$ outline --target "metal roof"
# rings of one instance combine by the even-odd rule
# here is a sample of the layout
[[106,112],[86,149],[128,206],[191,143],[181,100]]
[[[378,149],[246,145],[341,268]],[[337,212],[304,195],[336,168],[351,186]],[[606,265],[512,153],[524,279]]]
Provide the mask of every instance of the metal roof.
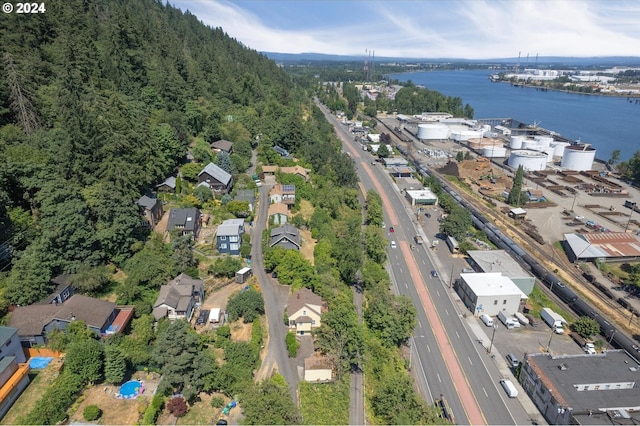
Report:
[[217,165],[213,163],[209,163],[198,175],[199,176],[206,173],[224,185],[228,185],[232,177],[231,175]]
[[519,295],[523,300],[528,298],[511,279],[498,272],[492,273],[463,273],[459,275],[476,296],[511,295]]
[[640,257],[640,241],[632,234],[607,232],[609,233],[600,233],[584,234],[578,233],[564,234],[565,239],[577,259],[603,258],[630,257]]

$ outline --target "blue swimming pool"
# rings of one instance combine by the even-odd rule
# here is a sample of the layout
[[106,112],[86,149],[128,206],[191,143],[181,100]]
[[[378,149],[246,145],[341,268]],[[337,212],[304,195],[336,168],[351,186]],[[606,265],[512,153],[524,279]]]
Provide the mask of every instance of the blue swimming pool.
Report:
[[29,361],[29,367],[32,369],[42,369],[46,367],[53,359],[53,357],[32,357]]
[[125,399],[134,398],[142,392],[143,386],[141,382],[135,380],[131,380],[123,384],[120,388],[119,392],[121,397]]

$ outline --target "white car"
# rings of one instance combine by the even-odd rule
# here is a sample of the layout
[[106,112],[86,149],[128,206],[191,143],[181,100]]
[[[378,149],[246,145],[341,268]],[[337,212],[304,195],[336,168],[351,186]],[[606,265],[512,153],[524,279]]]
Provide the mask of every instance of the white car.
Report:
[[584,347],[583,348],[586,354],[596,354],[596,352],[595,347],[593,343],[586,343]]
[[390,245],[392,249],[398,248],[397,247],[396,243],[395,241],[391,241]]

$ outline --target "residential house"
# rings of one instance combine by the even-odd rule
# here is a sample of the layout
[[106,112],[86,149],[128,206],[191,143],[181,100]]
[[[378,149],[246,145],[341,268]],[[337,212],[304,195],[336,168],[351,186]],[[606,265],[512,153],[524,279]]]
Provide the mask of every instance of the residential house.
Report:
[[193,278],[183,273],[182,273],[167,284],[162,286],[158,297],[153,306],[153,314],[155,319],[158,320],[165,317],[173,321],[181,319],[190,320],[193,314],[195,307],[201,305],[204,300],[204,284],[203,280]]
[[163,209],[163,205],[161,200],[156,198],[152,198],[146,195],[141,196],[136,203],[140,208],[145,220],[143,221],[143,225],[151,228],[155,227],[162,217],[164,212]]
[[289,215],[289,210],[286,204],[279,203],[269,205],[268,210],[268,218],[270,223],[279,225],[287,223]]
[[290,207],[295,204],[295,185],[291,185],[275,184],[271,189],[269,194],[270,198],[270,202],[273,204],[278,203],[282,203]]
[[167,225],[167,233],[178,228],[180,235],[192,235],[193,238],[197,238],[201,225],[201,212],[196,208],[182,208],[178,209],[174,209],[170,210]]
[[19,340],[17,328],[0,326],[0,419],[5,415],[20,395],[30,382],[28,374],[29,370],[29,366],[26,362],[26,358]]
[[288,150],[277,145],[276,144],[273,148],[281,157],[290,159],[291,158],[292,158]]
[[221,194],[226,193],[232,188],[232,176],[227,172],[213,163],[209,163],[198,175],[198,182],[200,183],[204,182],[208,183],[216,194]]
[[315,353],[304,359],[304,381],[315,383],[324,382],[329,382],[334,378],[332,377],[333,367],[331,360],[326,356]]
[[47,334],[55,329],[64,330],[72,321],[81,320],[96,334],[104,335],[107,329],[119,313],[115,303],[81,295],[75,294],[61,304],[35,304],[16,308],[10,318],[9,325],[18,329],[18,335],[23,346],[30,347],[45,345],[47,341]]
[[165,181],[155,186],[155,189],[159,192],[174,192],[176,188],[176,177],[171,176],[167,178],[166,177]]
[[248,203],[250,213],[253,212],[256,201],[256,198],[254,190],[248,189],[242,189],[238,190],[234,199],[236,201],[244,201]]
[[301,241],[299,231],[296,227],[286,222],[282,227],[272,229],[270,235],[269,247],[273,247],[276,246],[288,249],[292,249],[299,250],[301,245]]
[[301,177],[305,179],[305,181],[309,181],[309,171],[298,165],[291,167],[281,167],[273,165],[266,165],[262,167],[263,176],[274,175],[278,172],[286,174],[293,174]]
[[242,242],[242,235],[244,232],[244,219],[229,219],[231,220],[226,220],[220,225],[218,227],[216,234],[216,243],[218,252],[222,254],[226,253],[234,255],[239,255]]
[[72,275],[59,275],[50,280],[51,282],[56,285],[56,286],[52,293],[43,301],[40,303],[49,304],[59,304],[63,303],[68,299],[74,294],[74,288],[71,283],[71,279]]
[[321,317],[322,301],[321,297],[315,294],[309,288],[303,288],[289,296],[287,307],[287,314],[289,322],[289,328],[295,330],[295,334],[301,336],[307,333],[311,332],[312,328],[318,328],[321,324]]
[[226,152],[230,154],[232,153],[233,149],[233,143],[227,140],[222,139],[224,140],[219,140],[210,144],[210,146],[211,150],[217,153],[222,152]]

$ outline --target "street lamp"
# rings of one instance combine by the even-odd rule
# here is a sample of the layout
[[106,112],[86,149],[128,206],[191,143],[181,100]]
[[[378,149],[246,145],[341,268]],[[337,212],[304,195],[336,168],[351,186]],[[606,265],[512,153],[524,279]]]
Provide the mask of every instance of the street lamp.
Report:
[[573,212],[574,210],[576,200],[577,196],[577,192],[575,195],[574,193],[574,197],[571,209],[570,211]]
[[550,345],[554,334],[554,330],[552,327],[549,340],[547,345],[546,352],[550,353]]
[[632,207],[630,214],[629,215],[629,216],[624,232],[627,232],[631,219],[632,214],[634,210],[633,209]]
[[487,353],[491,353],[494,339],[495,335],[495,333],[498,327],[497,324],[494,324],[493,326],[493,330],[491,339],[489,349],[488,347]]
[[611,329],[610,332],[611,333],[609,337],[608,344],[610,347],[616,330],[615,329]]
[[454,268],[454,264],[452,260],[451,272],[450,275],[449,286],[450,290],[452,287],[453,276]]

